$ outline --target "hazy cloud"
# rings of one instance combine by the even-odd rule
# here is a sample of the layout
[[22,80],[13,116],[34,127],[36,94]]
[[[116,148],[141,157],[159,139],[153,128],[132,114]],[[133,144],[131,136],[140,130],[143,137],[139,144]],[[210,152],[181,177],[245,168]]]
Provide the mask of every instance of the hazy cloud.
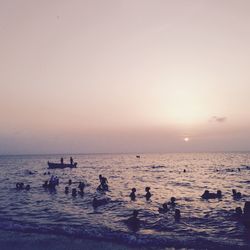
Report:
[[210,121],[215,122],[221,123],[226,122],[227,118],[228,117],[224,117],[214,116],[210,119]]

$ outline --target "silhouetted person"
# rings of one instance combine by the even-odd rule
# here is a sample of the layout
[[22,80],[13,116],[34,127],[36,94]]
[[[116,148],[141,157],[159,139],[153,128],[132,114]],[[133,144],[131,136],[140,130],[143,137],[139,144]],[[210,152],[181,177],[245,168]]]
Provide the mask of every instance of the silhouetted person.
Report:
[[20,182],[16,183],[16,188],[17,190],[21,190],[24,189],[24,183]]
[[129,196],[130,196],[131,200],[134,201],[136,197],[136,193],[135,195],[136,191],[136,188],[132,188],[132,191]]
[[222,194],[221,190],[217,190],[217,193],[211,193],[207,190],[205,190],[205,191],[201,197],[204,199],[216,199],[216,198],[220,199],[222,198]]
[[152,195],[149,190],[150,190],[150,187],[147,187],[145,188],[146,194],[145,196],[147,201],[149,200]]
[[100,184],[97,189],[97,190],[104,191],[108,191],[108,183],[107,185],[108,181],[107,178],[102,176],[103,175],[99,175]]
[[205,190],[201,197],[204,199],[209,199],[210,192],[207,190]]
[[216,198],[221,199],[222,198],[222,194],[221,190],[217,190],[216,197]]
[[66,186],[65,189],[65,194],[68,194],[69,192],[69,187]]
[[74,162],[72,157],[70,157],[70,163],[72,166]]
[[30,185],[28,185],[30,184],[26,185],[25,190],[28,190],[26,191],[30,190]]
[[62,156],[60,160],[61,164],[64,164],[64,160]]
[[141,222],[140,221],[137,217],[139,213],[137,210],[134,210],[132,215],[129,219],[128,218],[125,222],[129,228],[133,231],[138,231],[140,227]]
[[186,169],[184,169],[183,172],[186,173]]
[[242,196],[240,192],[238,192],[234,189],[232,189],[233,198],[236,199],[241,199]]
[[173,207],[174,206],[176,205],[175,200],[176,202],[176,198],[175,197],[171,197],[170,202],[168,204]]
[[157,210],[161,213],[167,213],[165,212],[169,211],[169,209],[167,203],[163,203],[162,206],[163,207],[161,207]]
[[71,185],[72,184],[72,180],[70,179],[69,178],[68,185]]
[[180,210],[179,209],[175,209],[175,213],[174,217],[176,221],[179,221],[181,217]]
[[81,190],[78,192],[82,197],[84,194],[84,190],[85,186],[84,182],[79,182],[78,188]]

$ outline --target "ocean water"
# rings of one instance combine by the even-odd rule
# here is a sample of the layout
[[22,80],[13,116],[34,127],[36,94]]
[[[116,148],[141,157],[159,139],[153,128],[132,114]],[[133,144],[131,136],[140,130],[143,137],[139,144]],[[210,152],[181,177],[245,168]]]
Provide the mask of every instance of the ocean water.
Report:
[[[58,162],[62,156],[65,161],[69,161],[69,155],[0,156],[0,229],[8,231],[29,232],[40,234],[61,235],[72,237],[118,242],[122,244],[137,247],[212,248],[250,248],[250,230],[234,217],[234,209],[239,206],[243,207],[245,201],[250,200],[250,168],[250,153],[192,153],[177,154],[141,154],[139,159],[133,154],[107,154],[73,155],[74,160],[79,163],[76,169],[65,169],[47,170],[47,160]],[[72,197],[71,193],[65,195],[64,190],[70,178],[73,182],[69,189],[77,188],[79,181],[84,181],[86,185],[83,196]],[[131,230],[124,221],[130,217],[134,209],[140,210],[138,217],[141,221],[141,226],[138,231]],[[55,191],[45,190],[41,185],[51,177],[43,173],[48,172],[59,177],[60,182]],[[204,200],[200,198],[205,189],[214,192],[220,189],[223,195],[222,199]],[[176,206],[164,214],[159,213],[158,209],[164,202],[169,201],[172,196],[176,197]],[[96,191],[99,181],[99,173],[108,178],[109,191],[104,193]],[[95,196],[99,199],[106,197],[111,200],[107,204],[94,209],[91,202]],[[15,186],[16,182],[23,182],[31,186],[31,190],[16,190]],[[243,194],[242,200],[234,200],[232,196],[232,187]],[[174,219],[174,208],[181,209],[181,219],[178,223]],[[152,197],[148,202],[145,198],[145,186],[151,187]],[[134,186],[137,190],[137,196],[135,201],[130,201],[129,194]]]

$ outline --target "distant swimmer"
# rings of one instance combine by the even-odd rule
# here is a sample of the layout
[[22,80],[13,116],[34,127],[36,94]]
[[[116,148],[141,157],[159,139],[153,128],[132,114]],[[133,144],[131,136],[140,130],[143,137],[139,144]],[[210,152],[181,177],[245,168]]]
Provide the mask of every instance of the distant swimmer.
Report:
[[222,194],[221,190],[217,190],[217,193],[211,193],[207,190],[204,190],[206,191],[202,194],[201,198],[206,199],[214,199],[218,198],[218,199],[222,198]]
[[134,210],[132,216],[125,221],[125,222],[129,228],[133,231],[135,231],[135,232],[139,230],[141,222],[137,217],[139,213],[137,210]]
[[81,192],[83,192],[85,187],[85,183],[83,182],[79,182],[78,188],[79,188]]
[[30,189],[30,185],[28,185],[30,184],[26,185],[25,190],[29,191]]
[[68,194],[69,192],[69,187],[67,185],[65,188],[65,194]]
[[60,160],[61,164],[64,164],[64,160],[62,156]]
[[140,158],[140,155],[136,155],[136,158]]
[[70,164],[73,165],[74,163],[73,159],[74,158],[70,157]]
[[169,211],[168,204],[167,203],[163,203],[161,208],[160,206],[158,210],[159,212],[160,213],[165,213]]
[[136,194],[136,188],[132,188],[132,190],[130,191],[132,191],[129,196],[130,196],[131,200],[134,201],[135,201],[136,196],[135,192]]
[[146,194],[145,196],[147,201],[149,200],[152,195],[149,190],[150,190],[150,187],[147,187],[145,188]]
[[108,181],[107,178],[102,176],[103,175],[99,175],[100,184],[97,188],[97,190],[102,191],[108,191],[108,183],[107,185]]
[[16,188],[17,190],[21,190],[24,189],[24,183],[20,182],[16,183]]
[[72,180],[70,179],[69,178],[68,185],[71,185],[72,184]]
[[173,208],[176,204],[176,201],[175,203],[176,199],[175,197],[171,197],[170,202],[169,200],[168,205],[172,206]]
[[241,193],[236,191],[236,189],[232,189],[232,193],[233,197],[235,200],[239,199],[243,198],[242,197]]

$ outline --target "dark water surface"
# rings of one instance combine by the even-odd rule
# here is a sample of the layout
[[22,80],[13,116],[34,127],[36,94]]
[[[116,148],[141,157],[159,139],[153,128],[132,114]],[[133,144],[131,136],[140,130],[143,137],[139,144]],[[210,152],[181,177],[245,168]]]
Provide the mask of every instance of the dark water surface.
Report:
[[[51,173],[59,177],[60,183],[55,192],[46,191],[42,186],[43,182],[50,177],[43,174],[47,171],[47,161],[59,161],[61,155],[19,156],[0,156],[0,229],[8,231],[28,232],[55,235],[64,235],[73,237],[116,241],[123,244],[140,247],[159,246],[163,247],[212,248],[233,248],[237,247],[250,248],[250,231],[232,216],[237,205],[243,207],[245,201],[250,199],[250,170],[246,167],[250,165],[250,153],[187,153],[185,154],[142,154],[140,158],[136,158],[135,155],[123,154],[74,155],[74,160],[78,162],[78,169],[49,170]],[[161,204],[169,200],[171,196],[175,196],[177,200],[176,208],[181,209],[181,221],[176,223],[173,216],[174,208],[165,214],[159,214],[158,209]],[[74,182],[85,181],[87,185],[83,196],[72,197],[71,194],[66,195],[63,190],[70,178]],[[136,232],[131,231],[124,222],[131,214],[134,209],[139,209],[139,218],[142,222],[140,230]],[[219,188],[223,194],[222,200],[217,199],[206,201],[199,198],[206,188],[214,192]],[[110,191],[105,194],[97,192],[96,188],[99,184],[98,174],[106,176],[109,182]],[[108,197],[111,201],[106,205],[93,210],[92,201],[94,197]],[[15,182],[23,182],[31,185],[31,190],[16,191]],[[241,200],[234,200],[231,194],[232,187],[244,195]],[[153,195],[150,201],[145,201],[145,186],[150,186]],[[129,194],[134,186],[137,190],[137,201],[130,201]],[[73,183],[70,188],[77,187],[79,183]],[[71,156],[64,155],[65,161]],[[34,174],[29,174],[30,170]]]

